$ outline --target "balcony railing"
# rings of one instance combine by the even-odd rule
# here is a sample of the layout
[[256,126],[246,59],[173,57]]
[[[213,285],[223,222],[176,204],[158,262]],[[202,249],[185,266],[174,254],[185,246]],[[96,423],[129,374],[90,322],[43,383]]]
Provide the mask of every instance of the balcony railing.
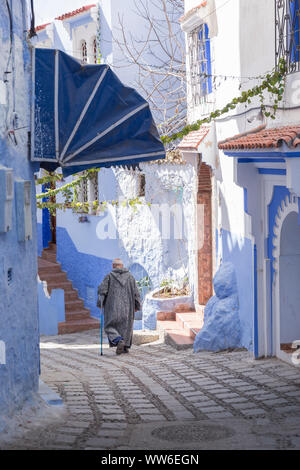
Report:
[[284,59],[289,73],[300,71],[300,28],[299,30],[300,22],[300,0],[275,0],[275,57],[276,65],[277,67],[281,59]]

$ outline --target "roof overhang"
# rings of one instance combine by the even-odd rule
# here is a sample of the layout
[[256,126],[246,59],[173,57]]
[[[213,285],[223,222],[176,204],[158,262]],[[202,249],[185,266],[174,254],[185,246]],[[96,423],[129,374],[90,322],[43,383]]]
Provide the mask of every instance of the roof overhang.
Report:
[[205,0],[207,1],[202,1],[199,5],[186,12],[184,16],[180,20],[182,30],[186,33],[190,33],[202,24],[204,23],[207,24],[209,31],[209,38],[215,37],[218,33],[218,26],[216,10],[215,0]]
[[72,31],[73,29],[89,22],[95,21],[96,22],[98,18],[98,6],[95,4],[72,11],[74,12],[67,13],[54,19],[61,21],[71,40],[72,38]]
[[[219,143],[219,148],[229,157],[236,158],[237,169],[247,168],[246,164],[256,168],[257,174],[261,177],[275,179],[282,179],[282,184],[286,186],[290,191],[300,197],[300,151],[299,138],[300,126],[296,125],[270,129],[266,129],[261,126],[254,130],[231,138]],[[236,147],[234,148],[221,148],[224,147]]]
[[33,77],[32,110],[31,161],[40,162],[41,166],[51,171],[61,166],[64,175],[72,174],[86,169],[124,165],[135,165],[141,162],[157,160],[165,158],[165,150],[160,138],[147,101],[142,98],[135,90],[122,84],[108,65],[83,65],[78,61],[60,50],[46,49],[33,49],[33,64],[32,73]]
[[203,126],[197,131],[193,131],[183,138],[183,140],[178,144],[177,149],[183,154],[184,158],[190,156],[201,155],[202,161],[208,165],[212,168],[215,169],[217,165],[216,159],[217,155],[216,140],[216,136],[215,123],[213,122],[209,125]]

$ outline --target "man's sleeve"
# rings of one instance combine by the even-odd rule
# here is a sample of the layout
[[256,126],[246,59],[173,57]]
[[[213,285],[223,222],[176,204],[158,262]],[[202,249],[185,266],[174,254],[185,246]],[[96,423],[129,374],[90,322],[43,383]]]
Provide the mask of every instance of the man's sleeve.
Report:
[[107,275],[102,282],[98,287],[97,306],[100,307],[105,304],[104,303],[105,299],[108,293],[109,287],[109,275]]

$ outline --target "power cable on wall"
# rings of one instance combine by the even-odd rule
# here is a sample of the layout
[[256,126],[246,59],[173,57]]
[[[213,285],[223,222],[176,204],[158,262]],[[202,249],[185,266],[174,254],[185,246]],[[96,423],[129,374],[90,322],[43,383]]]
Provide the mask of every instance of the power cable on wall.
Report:
[[34,5],[33,0],[30,0],[31,10],[31,21],[30,25],[29,38],[31,38],[35,36],[37,36],[35,29],[35,20]]

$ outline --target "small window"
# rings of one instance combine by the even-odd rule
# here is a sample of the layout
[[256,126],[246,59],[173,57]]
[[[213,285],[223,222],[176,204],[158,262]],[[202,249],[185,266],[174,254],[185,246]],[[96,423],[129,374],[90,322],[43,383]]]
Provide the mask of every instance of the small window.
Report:
[[275,0],[275,25],[276,41],[275,50],[276,66],[278,67],[281,60],[283,59],[286,64],[288,72],[292,73],[300,70],[300,0]]
[[13,277],[13,273],[12,268],[9,268],[7,272],[7,281],[9,287],[12,283]]
[[87,44],[85,40],[82,40],[81,43],[81,61],[83,64],[87,63]]
[[[88,201],[88,195],[87,180],[85,179],[80,182],[79,186],[77,186],[77,201],[81,203],[89,202]],[[78,175],[76,176],[81,176],[85,173],[83,171],[82,173],[78,173]],[[76,178],[73,179],[77,179],[77,177]]]
[[211,60],[210,42],[208,26],[206,24],[202,24],[199,28],[196,29],[188,36],[189,54],[191,77],[191,83],[193,104],[198,105],[205,101],[208,94],[212,92]]
[[92,46],[93,48],[93,63],[96,64],[98,63],[97,58],[97,41],[95,37],[93,40]]
[[98,180],[98,172],[96,172],[89,177],[88,184],[89,193],[88,197],[89,201],[98,201],[99,197]]
[[[90,175],[88,179],[83,179],[77,188],[77,202],[84,203],[98,201],[99,197],[98,178],[98,173]],[[86,173],[82,172],[75,177],[84,175]],[[89,210],[90,214],[94,212],[90,206]],[[81,211],[84,212],[86,211]]]
[[145,184],[146,186],[145,174],[141,173],[139,173],[138,176],[138,180],[137,193],[138,197],[144,197],[145,195]]

